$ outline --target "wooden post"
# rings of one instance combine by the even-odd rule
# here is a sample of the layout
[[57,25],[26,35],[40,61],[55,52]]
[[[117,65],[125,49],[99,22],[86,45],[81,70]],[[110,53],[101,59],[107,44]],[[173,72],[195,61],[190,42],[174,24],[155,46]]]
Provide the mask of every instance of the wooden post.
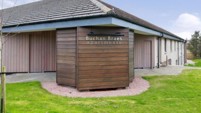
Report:
[[6,73],[5,75],[6,70],[5,66],[2,66],[2,70],[1,83],[2,87],[1,88],[2,92],[1,90],[1,113],[6,113]]
[[2,88],[1,95],[1,113],[5,113],[5,76],[4,71],[5,73],[5,67],[3,67],[2,62],[2,56],[3,44],[2,40],[3,42],[2,38],[3,40],[3,34],[2,30],[3,26],[3,9],[2,11],[3,8],[3,2],[5,1],[2,0],[1,3],[1,9],[2,7],[1,11],[2,10],[0,17],[1,15],[0,20],[0,44],[1,42],[0,51],[1,49],[0,54],[1,55],[0,58],[1,56],[0,60],[1,74],[2,72],[1,79],[1,90]]

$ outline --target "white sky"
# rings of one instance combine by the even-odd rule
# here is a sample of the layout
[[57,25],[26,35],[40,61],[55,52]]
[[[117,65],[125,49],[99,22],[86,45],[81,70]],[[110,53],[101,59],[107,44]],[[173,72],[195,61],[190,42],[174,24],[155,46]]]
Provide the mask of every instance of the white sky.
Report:
[[197,16],[193,14],[187,13],[184,13],[180,14],[170,27],[170,31],[171,31],[177,35],[185,39],[190,39],[192,34],[195,32],[193,31],[201,30],[201,19]]

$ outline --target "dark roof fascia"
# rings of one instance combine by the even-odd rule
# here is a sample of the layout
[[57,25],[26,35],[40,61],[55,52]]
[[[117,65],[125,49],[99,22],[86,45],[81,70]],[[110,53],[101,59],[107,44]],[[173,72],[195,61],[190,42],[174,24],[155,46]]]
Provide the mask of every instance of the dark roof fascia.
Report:
[[[51,21],[46,21],[40,22],[30,23],[18,25],[7,26],[3,26],[3,28],[8,28],[22,26],[30,25],[34,25],[44,23],[49,23],[60,22],[74,20],[90,19],[94,18],[107,17],[112,17],[120,19],[128,22],[134,24],[147,28],[163,34],[167,34],[165,33],[163,33],[160,31],[150,28],[149,27],[138,24],[130,20],[125,18],[112,13],[109,13],[105,15],[98,15],[87,17],[79,17],[75,18],[63,19]],[[183,41],[185,40],[178,37],[176,37],[172,35],[168,34],[169,35],[173,37],[178,38],[178,39]]]

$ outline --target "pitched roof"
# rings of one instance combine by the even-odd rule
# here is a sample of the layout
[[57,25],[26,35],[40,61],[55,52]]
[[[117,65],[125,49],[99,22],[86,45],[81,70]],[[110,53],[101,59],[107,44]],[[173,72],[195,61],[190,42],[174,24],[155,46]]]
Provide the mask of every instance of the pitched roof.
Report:
[[72,18],[93,16],[100,15],[105,15],[106,13],[99,8],[99,7],[89,0],[44,0],[36,2],[10,8],[3,10],[3,22],[4,26],[11,26],[21,24],[27,24],[39,22],[51,21],[63,19],[68,19]]
[[152,29],[159,32],[164,33],[177,38],[181,39],[181,38],[168,31],[150,23],[146,21],[128,13],[122,10],[104,2],[100,0],[44,0],[36,2],[35,2],[10,8],[2,10],[1,9],[1,14],[3,10],[3,22],[4,26],[13,26],[25,24],[29,24],[42,22],[64,20],[69,19],[82,18],[98,16],[111,16],[119,18],[130,22],[147,28]]
[[149,28],[155,30],[159,32],[165,33],[172,36],[179,38],[181,38],[172,33],[164,29],[159,27],[144,20],[137,17],[122,10],[118,8],[104,2],[100,0],[100,2],[107,6],[108,7],[112,9],[110,12],[107,13],[110,15],[112,15],[122,19],[124,19],[135,24],[140,25],[144,27]]

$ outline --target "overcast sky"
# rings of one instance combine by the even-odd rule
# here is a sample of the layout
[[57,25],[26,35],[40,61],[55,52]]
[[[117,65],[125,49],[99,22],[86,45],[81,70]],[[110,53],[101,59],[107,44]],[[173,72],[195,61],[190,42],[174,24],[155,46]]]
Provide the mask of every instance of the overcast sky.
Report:
[[[104,0],[107,2],[124,10],[132,14],[150,22],[156,25],[166,29],[184,38],[184,39],[188,38],[189,39],[195,30],[201,30],[201,8],[200,3],[201,5],[201,0]],[[3,3],[4,8],[9,7],[16,5],[32,2],[37,1],[39,0],[4,0],[4,5]]]

